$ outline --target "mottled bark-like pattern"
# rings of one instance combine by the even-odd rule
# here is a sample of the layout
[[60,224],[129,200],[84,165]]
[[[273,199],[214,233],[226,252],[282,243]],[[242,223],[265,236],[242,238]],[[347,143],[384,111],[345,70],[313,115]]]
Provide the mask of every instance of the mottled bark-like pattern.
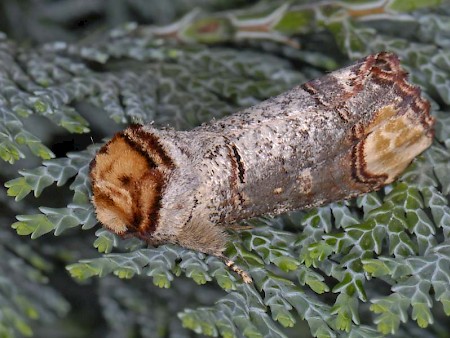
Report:
[[387,53],[379,53],[365,58],[352,65],[307,83],[238,113],[189,131],[159,130],[149,126],[134,125],[119,133],[101,149],[91,167],[93,198],[99,220],[109,229],[120,234],[131,234],[147,240],[150,244],[173,243],[221,257],[227,238],[223,230],[241,220],[265,214],[277,214],[291,210],[308,208],[351,197],[375,190],[393,181],[415,157],[432,143],[434,119],[429,114],[430,104],[420,96],[420,90],[407,82],[405,72],[401,69],[397,56]]

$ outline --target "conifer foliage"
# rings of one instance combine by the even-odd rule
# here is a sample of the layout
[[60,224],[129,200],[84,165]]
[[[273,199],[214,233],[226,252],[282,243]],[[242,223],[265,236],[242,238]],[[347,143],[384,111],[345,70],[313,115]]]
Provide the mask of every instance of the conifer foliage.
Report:
[[[447,0],[275,1],[225,1],[211,0],[125,1],[43,0],[18,2],[7,0],[0,7],[3,22],[0,35],[0,202],[0,337],[37,336],[57,327],[62,337],[98,336],[117,337],[193,337],[199,334],[217,337],[377,337],[391,335],[398,337],[443,337],[450,329],[450,149],[450,4]],[[137,239],[122,239],[99,227],[90,201],[89,164],[98,148],[117,131],[133,121],[184,130],[247,107],[366,55],[384,50],[398,53],[413,82],[420,86],[432,105],[432,113],[437,119],[435,139],[431,147],[414,161],[398,181],[389,186],[356,199],[284,215],[250,220],[254,228],[234,233],[226,253],[251,274],[255,283],[246,285],[218,259],[170,245],[147,247]],[[91,307],[97,311],[91,322],[80,315]]]

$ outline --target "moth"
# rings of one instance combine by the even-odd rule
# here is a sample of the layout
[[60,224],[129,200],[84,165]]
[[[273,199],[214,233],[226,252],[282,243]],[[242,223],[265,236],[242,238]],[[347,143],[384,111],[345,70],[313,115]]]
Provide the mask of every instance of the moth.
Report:
[[90,177],[97,218],[107,229],[121,236],[135,236],[154,246],[170,243],[219,257],[248,284],[252,278],[223,254],[228,238],[227,229],[236,228],[239,221],[266,214],[274,215],[293,210],[309,208],[352,197],[376,190],[394,181],[417,155],[429,147],[432,141],[434,119],[430,114],[430,103],[421,96],[420,89],[407,82],[407,74],[401,67],[398,57],[394,54],[384,52],[368,56],[347,67],[306,83],[235,114],[188,131],[157,129],[150,125],[132,125],[117,134],[99,150],[90,167]]

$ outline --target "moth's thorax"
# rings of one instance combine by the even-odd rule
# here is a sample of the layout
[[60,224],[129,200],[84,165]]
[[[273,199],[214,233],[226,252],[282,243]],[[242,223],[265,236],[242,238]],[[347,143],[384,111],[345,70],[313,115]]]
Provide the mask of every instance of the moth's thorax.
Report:
[[142,237],[148,237],[155,230],[158,223],[159,212],[163,190],[168,177],[173,167],[172,161],[159,149],[160,145],[156,139],[147,134],[143,134],[140,126],[133,126],[115,135],[113,139],[101,148],[91,165],[90,173],[93,192],[93,202],[96,208],[97,216],[101,223],[107,228],[120,235],[133,234]]

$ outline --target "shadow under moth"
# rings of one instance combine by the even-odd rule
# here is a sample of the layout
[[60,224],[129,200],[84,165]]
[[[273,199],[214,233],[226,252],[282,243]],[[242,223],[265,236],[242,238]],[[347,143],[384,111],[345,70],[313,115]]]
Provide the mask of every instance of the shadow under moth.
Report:
[[430,103],[420,96],[420,88],[407,83],[407,74],[401,67],[397,55],[383,52],[368,56],[347,67],[296,87],[287,92],[230,116],[187,131],[154,128],[150,125],[132,125],[116,135],[100,149],[91,164],[90,175],[97,218],[108,229],[121,236],[136,236],[151,245],[170,243],[219,257],[248,284],[252,278],[223,254],[229,238],[225,230],[235,227],[239,221],[258,216],[314,207],[373,191],[394,181],[417,155],[429,147],[432,141],[434,118],[429,115]]

